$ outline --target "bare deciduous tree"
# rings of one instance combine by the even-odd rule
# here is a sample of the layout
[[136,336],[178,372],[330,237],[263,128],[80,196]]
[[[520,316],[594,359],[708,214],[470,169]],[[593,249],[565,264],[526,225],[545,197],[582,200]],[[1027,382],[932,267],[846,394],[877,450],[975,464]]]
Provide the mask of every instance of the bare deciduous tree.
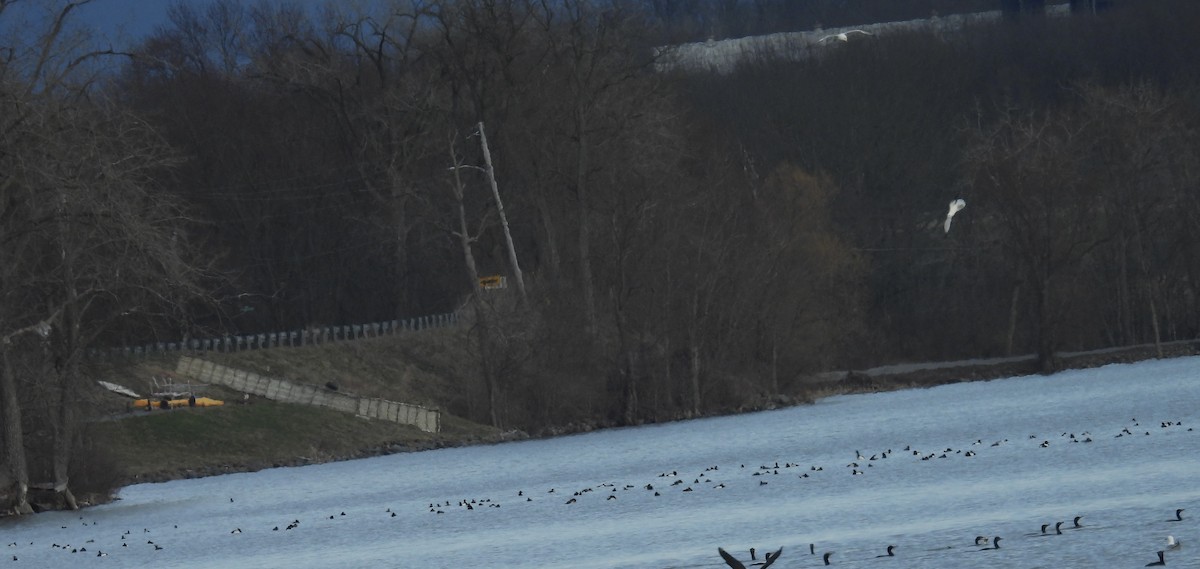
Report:
[[996,224],[989,228],[1002,236],[999,240],[1019,271],[1019,281],[1026,283],[1033,321],[1031,329],[1040,366],[1044,372],[1056,371],[1058,364],[1056,354],[1072,299],[1064,293],[1065,280],[1077,277],[1084,258],[1108,238],[1102,222],[1104,207],[1102,196],[1093,190],[1094,182],[1084,160],[1085,122],[1071,111],[1025,112],[1006,111],[991,124],[977,129],[966,161],[969,181],[977,192],[976,208],[995,213],[987,218]]
[[[42,338],[42,349],[25,356],[40,360],[41,375],[33,378],[49,396],[49,423],[54,437],[51,461],[52,486],[69,508],[77,507],[69,479],[74,446],[79,433],[80,393],[84,383],[83,358],[98,338],[117,324],[146,328],[181,316],[187,302],[201,297],[202,270],[191,260],[185,232],[188,221],[171,197],[155,188],[154,178],[175,160],[163,141],[145,122],[112,104],[93,84],[94,77],[81,62],[95,55],[77,50],[84,43],[76,36],[62,32],[76,2],[65,7],[40,41],[34,64],[21,66],[26,74],[6,77],[0,85],[0,102],[8,111],[0,128],[0,203],[6,204],[0,212],[0,264],[0,314],[6,316],[0,335],[4,362],[0,395],[4,398],[7,464],[20,486],[29,481],[28,472],[13,472],[23,468],[19,409],[9,351],[10,341],[30,329]],[[14,506],[24,512],[24,490],[18,487]]]

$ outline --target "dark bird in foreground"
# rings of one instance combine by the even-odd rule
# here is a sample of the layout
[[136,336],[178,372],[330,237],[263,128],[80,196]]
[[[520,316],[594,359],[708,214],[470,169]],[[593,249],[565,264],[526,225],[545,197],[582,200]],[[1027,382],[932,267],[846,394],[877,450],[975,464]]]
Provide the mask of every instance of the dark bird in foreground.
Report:
[[1164,551],[1158,551],[1157,553],[1158,557],[1158,561],[1146,564],[1147,567],[1152,566],[1165,566]]
[[823,556],[824,564],[828,566],[828,565],[832,564],[830,562],[830,558],[833,553],[834,552],[825,552]]
[[876,558],[891,557],[895,557],[894,551],[895,545],[888,545],[886,554],[877,555]]
[[1176,518],[1172,520],[1167,520],[1172,522],[1177,521],[1182,521],[1182,512],[1186,510],[1182,508],[1176,510],[1175,515],[1176,513]]
[[[728,566],[732,569],[746,569],[745,565],[721,548],[719,546],[718,552]],[[764,569],[773,564],[780,556],[782,552],[782,547],[774,552],[768,552],[765,556],[765,562],[760,566]]]

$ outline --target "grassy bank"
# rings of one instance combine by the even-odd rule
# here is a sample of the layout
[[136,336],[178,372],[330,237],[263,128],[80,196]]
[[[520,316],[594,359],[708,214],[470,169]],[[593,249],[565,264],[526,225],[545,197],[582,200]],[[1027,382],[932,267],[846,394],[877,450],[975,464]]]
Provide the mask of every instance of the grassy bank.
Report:
[[[442,411],[442,432],[435,434],[384,421],[373,421],[323,408],[279,403],[255,397],[244,403],[242,394],[210,385],[205,394],[229,402],[224,407],[128,412],[125,400],[108,393],[96,398],[95,407],[104,416],[90,428],[92,437],[122,473],[122,482],[155,481],[339,460],[389,453],[502,440],[501,432],[463,418],[453,410],[469,409],[480,396],[468,362],[472,359],[450,331],[432,331],[427,334],[383,338],[310,347],[209,355],[205,358],[237,368],[318,386],[333,381],[344,391],[434,407]],[[890,376],[853,375],[837,382],[803,382],[794,393],[776,395],[753,406],[736,409],[740,412],[792,405],[840,394],[885,391],[1028,374],[1034,371],[1031,362],[935,369]],[[111,367],[105,374],[108,379],[147,394],[151,388],[150,377],[169,375],[175,367],[174,357]],[[1151,350],[1143,349],[1074,358],[1065,364],[1078,368],[1118,361],[1135,361],[1157,355]],[[1174,348],[1171,357],[1196,353],[1191,345]],[[561,432],[590,428],[585,424]]]
[[382,421],[372,421],[332,410],[260,400],[246,404],[231,404],[223,407],[134,412],[133,416],[103,421],[93,425],[94,434],[122,470],[127,482],[152,481],[354,458],[389,452],[424,449],[486,438],[491,434],[489,429],[450,417],[443,421],[444,431],[436,436],[413,427]]
[[[218,386],[201,387],[203,394],[227,402],[223,407],[147,411],[127,409],[128,400],[106,392],[93,393],[91,404],[98,417],[89,434],[123,473],[121,478],[128,483],[212,475],[287,465],[296,465],[498,440],[499,431],[457,416],[453,410],[470,408],[474,394],[468,367],[464,363],[470,360],[450,330],[433,330],[421,333],[304,347],[205,355],[206,360],[295,382],[322,386],[331,381],[343,392],[429,406],[442,411],[441,432],[433,435],[405,425],[367,419],[329,409],[276,402],[257,397],[245,401],[243,394]],[[157,357],[103,366],[100,376],[145,395],[154,391],[153,377],[172,377],[182,383],[188,379],[174,376],[176,357]]]

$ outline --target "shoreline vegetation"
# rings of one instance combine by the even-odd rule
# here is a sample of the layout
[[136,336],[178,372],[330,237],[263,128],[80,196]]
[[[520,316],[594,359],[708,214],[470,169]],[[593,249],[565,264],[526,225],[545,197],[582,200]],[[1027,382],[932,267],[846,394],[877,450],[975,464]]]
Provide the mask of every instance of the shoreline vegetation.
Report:
[[[200,393],[227,402],[221,407],[142,410],[131,407],[130,400],[93,385],[85,395],[92,410],[84,446],[89,459],[75,478],[81,487],[109,489],[79,492],[79,506],[88,507],[117,500],[124,486],[318,464],[402,453],[572,435],[623,426],[617,421],[594,418],[532,430],[499,429],[463,417],[473,404],[455,399],[468,391],[462,382],[479,382],[478,378],[458,376],[462,354],[449,347],[442,332],[422,335],[319,346],[204,356],[220,363],[300,382],[337,382],[342,388],[359,394],[406,400],[442,409],[442,432],[436,433],[323,408],[276,402],[216,386],[198,386]],[[1040,373],[1036,357],[987,359],[885,366],[863,371],[831,372],[798,378],[782,393],[765,393],[741,398],[741,403],[716,409],[697,417],[680,417],[638,423],[645,424],[761,411],[815,403],[825,397],[931,387],[969,381],[983,381]],[[1185,357],[1199,353],[1197,342],[1175,342],[1158,349],[1152,345],[1060,355],[1062,371],[1159,358]],[[98,378],[149,394],[155,379],[171,378],[175,360],[166,357],[106,364],[97,370]],[[51,485],[34,483],[29,490],[34,512],[63,509]]]
[[[365,458],[392,454],[571,435],[619,426],[600,420],[578,422],[527,433],[518,429],[500,430],[444,412],[442,433],[432,434],[407,426],[363,419],[346,413],[254,398],[245,401],[239,393],[212,387],[218,396],[227,398],[228,405],[216,408],[117,412],[96,423],[95,436],[107,444],[109,457],[120,471],[119,487],[141,483],[152,483]],[[705,415],[712,416],[745,413],[808,404],[830,396],[923,388],[968,381],[983,381],[1037,373],[1037,361],[1029,359],[1014,362],[969,364],[950,367],[936,365],[913,366],[911,371],[874,375],[849,371],[841,380],[806,379],[788,393],[764,395],[746,404]],[[1139,346],[1123,350],[1074,354],[1063,358],[1064,371],[1156,358],[1155,347]],[[325,376],[309,368],[307,374],[279,364],[298,350],[281,350],[272,357],[273,365],[258,363],[259,369],[293,379],[308,380]],[[1163,357],[1183,357],[1197,353],[1194,343],[1178,343],[1164,348]],[[374,394],[387,395],[382,385],[372,385],[371,378],[343,375],[347,384],[362,385]],[[141,374],[157,369],[151,364],[138,366]],[[437,389],[452,389],[452,385],[437,385]],[[92,495],[92,504],[104,501]]]

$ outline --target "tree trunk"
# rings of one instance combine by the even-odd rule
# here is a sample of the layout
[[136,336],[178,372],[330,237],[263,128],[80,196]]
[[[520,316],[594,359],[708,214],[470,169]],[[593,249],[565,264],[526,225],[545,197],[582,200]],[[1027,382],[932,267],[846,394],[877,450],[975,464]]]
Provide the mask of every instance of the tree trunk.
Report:
[[778,347],[776,338],[774,334],[772,334],[771,347],[772,345],[771,356],[771,382],[773,394],[778,395],[780,391],[778,372]]
[[697,336],[693,333],[691,337],[690,354],[690,364],[691,369],[690,373],[691,399],[691,417],[698,417],[700,414],[701,401],[700,378],[700,350],[697,341]]
[[[672,364],[671,338],[670,334],[666,334],[663,339],[664,365],[662,387],[663,392],[662,399],[665,403],[665,407],[672,413],[675,406],[673,383]],[[656,404],[655,414],[657,417],[661,415],[664,404]]]
[[[672,335],[669,326],[662,332],[663,342],[664,364],[664,375],[663,384],[665,392],[663,397],[670,412],[674,413],[678,404],[674,397],[674,388],[672,366],[673,359],[672,342]],[[669,263],[666,268],[666,285],[664,289],[664,298],[661,305],[665,313],[669,313],[670,308],[670,293],[672,289],[672,277]],[[670,319],[664,316],[661,321],[669,323]]]
[[493,427],[498,429],[502,428],[498,406],[499,393],[500,389],[492,361],[491,333],[487,314],[482,302],[474,302],[476,318],[477,339],[479,347],[481,372],[484,378],[487,400],[489,421]]
[[[535,196],[535,203],[542,221],[542,226],[545,237],[543,245],[548,269],[550,282],[557,283],[561,282],[561,259],[556,229],[554,224],[555,216],[551,215],[547,201],[543,191],[536,191]],[[543,284],[546,279],[542,279]]]
[[1138,258],[1142,276],[1146,284],[1146,291],[1157,357],[1163,358],[1164,354],[1161,342],[1161,333],[1157,308],[1155,299],[1156,293],[1155,280],[1151,273],[1140,218],[1135,218],[1135,222]]
[[700,367],[701,363],[699,341],[699,313],[699,291],[694,289],[692,297],[692,316],[690,324],[689,338],[691,405],[691,416],[696,417],[700,415],[701,400],[700,379]]
[[456,205],[458,220],[458,228],[457,235],[463,255],[465,267],[471,283],[471,304],[474,309],[476,323],[475,328],[480,360],[480,370],[484,380],[487,402],[487,410],[490,423],[494,428],[501,428],[498,408],[499,386],[491,361],[491,332],[488,316],[481,293],[478,271],[471,246],[472,239],[468,231],[464,202],[464,190],[459,171],[459,167],[452,137],[449,146],[450,157],[455,167],[452,167],[454,184],[451,189]]
[[581,109],[576,111],[576,133],[578,137],[577,146],[576,192],[579,220],[579,229],[578,244],[580,260],[580,277],[584,300],[584,307],[588,337],[594,340],[597,330],[595,295],[590,253],[590,209],[588,205],[587,170],[589,166],[588,160],[585,112]]
[[[616,313],[614,318],[617,329],[618,343],[621,353],[620,374],[623,378],[622,399],[623,417],[624,425],[632,425],[636,424],[639,406],[637,392],[636,358],[628,338],[627,321],[620,300],[613,291],[612,305]],[[622,273],[621,283],[624,287],[624,277]]]
[[631,349],[625,348],[625,371],[624,418],[624,425],[633,425],[637,424],[638,418],[639,402],[638,397],[638,383],[636,365],[636,357]]
[[52,464],[55,492],[61,494],[68,507],[72,510],[79,509],[69,488],[69,474],[74,438],[77,426],[77,420],[74,395],[78,376],[78,365],[74,356],[68,356],[64,368],[58,371],[60,385]]
[[1130,284],[1128,266],[1129,261],[1128,242],[1123,231],[1119,240],[1119,257],[1120,261],[1118,289],[1117,312],[1118,344],[1129,344],[1136,343],[1138,336],[1135,332],[1132,324],[1131,289]]
[[[402,198],[394,195],[393,202],[393,217],[395,241],[393,247],[394,263],[397,276],[393,290],[395,305],[395,315],[398,319],[408,313],[407,301],[409,293],[410,276],[408,268],[409,256],[408,232],[406,216],[406,208]],[[398,192],[393,188],[394,194]]]
[[13,493],[11,501],[13,512],[19,515],[32,514],[32,509],[27,500],[28,488],[28,472],[25,452],[21,414],[13,372],[8,357],[7,346],[0,346],[0,398],[3,410],[4,426],[4,439],[6,454],[6,468],[9,475],[4,478],[11,480]]
[[61,346],[62,352],[58,356],[63,363],[56,368],[59,396],[55,432],[53,460],[52,466],[55,492],[61,494],[67,506],[73,511],[79,508],[69,487],[69,476],[72,454],[77,427],[76,395],[79,390],[79,353],[77,349],[79,333],[79,324],[74,303],[78,300],[73,290],[70,291],[71,302],[67,307]]
[[1012,356],[1014,349],[1014,340],[1019,311],[1020,282],[1014,285],[1013,290],[1010,307],[1010,316],[1006,342],[1006,356]]
[[1158,313],[1152,290],[1148,291],[1150,297],[1148,300],[1153,332],[1154,334],[1154,341],[1157,357],[1161,359],[1164,355],[1162,344]]
[[[57,343],[54,335],[50,335],[58,394],[58,408],[53,427],[54,433],[52,467],[55,492],[61,494],[67,506],[72,510],[77,510],[78,506],[69,487],[69,473],[77,424],[75,395],[79,378],[79,365],[82,316],[83,309],[79,292],[76,288],[76,256],[67,254],[68,248],[73,242],[69,237],[65,222],[59,218],[59,244],[62,262],[65,301],[62,319],[58,331]],[[67,200],[64,195],[61,199],[60,215],[64,215]]]
[[[458,219],[458,230],[457,235],[464,258],[465,266],[470,280],[473,300],[477,302],[480,300],[480,285],[477,267],[471,247],[471,239],[468,229],[463,198],[464,193],[457,163],[453,169],[454,177],[454,185],[451,191],[455,199]],[[451,142],[450,149],[451,158],[455,159],[453,142]]]
[[1035,302],[1037,317],[1036,343],[1038,364],[1040,372],[1044,374],[1050,374],[1058,371],[1058,364],[1056,356],[1056,342],[1054,320],[1051,311],[1049,293],[1050,285],[1049,279],[1043,279],[1041,285],[1036,289]]

